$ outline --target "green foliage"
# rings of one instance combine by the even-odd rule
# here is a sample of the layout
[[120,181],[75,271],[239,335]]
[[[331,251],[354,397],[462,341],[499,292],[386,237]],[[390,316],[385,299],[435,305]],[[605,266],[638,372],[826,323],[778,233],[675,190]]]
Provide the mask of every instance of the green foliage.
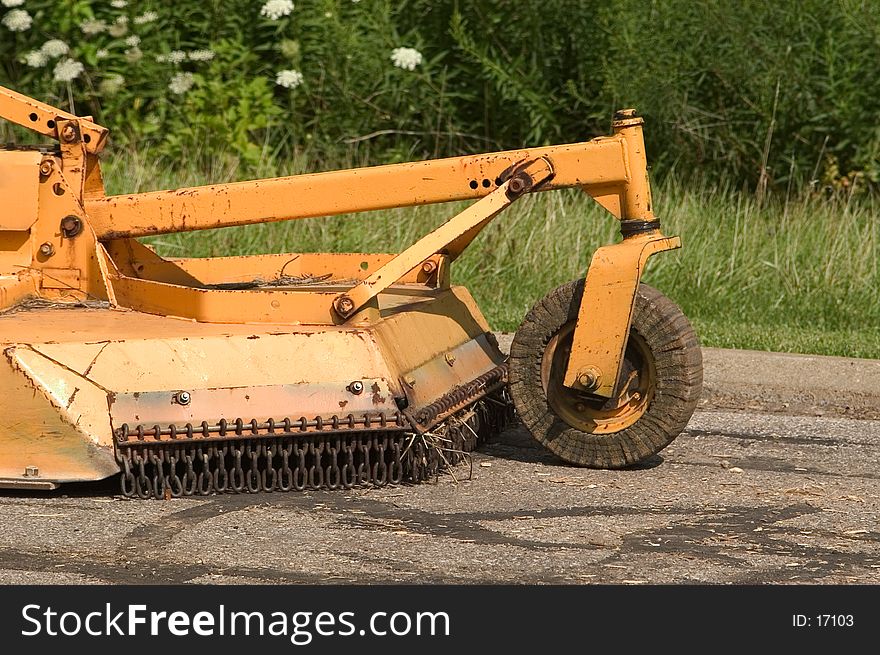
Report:
[[[115,144],[150,146],[168,161],[211,168],[219,161],[251,171],[266,157],[283,161],[306,156],[315,163],[383,162],[582,139],[606,132],[613,109],[636,105],[648,120],[649,153],[657,172],[701,176],[759,190],[795,186],[860,189],[880,184],[880,74],[875,61],[880,41],[880,15],[873,0],[804,0],[797,2],[686,0],[553,0],[509,2],[502,0],[300,0],[290,14],[272,18],[260,14],[266,0],[131,0],[124,9],[92,0],[28,0],[21,6],[34,18],[31,28],[15,33],[0,25],[0,83],[66,108],[71,103],[113,129]],[[24,59],[49,39],[60,39],[71,46],[70,54],[33,68]],[[68,56],[85,65],[85,71],[69,83],[53,80],[54,66]],[[394,66],[390,54],[399,47],[416,48],[424,58],[411,70]],[[287,89],[275,81],[282,70],[301,72],[302,83]],[[84,21],[104,21],[106,29],[84,34]],[[192,87],[175,94],[169,86],[177,75],[185,85]],[[203,49],[215,53],[210,61],[187,56]],[[145,12],[156,12],[156,20],[140,21]]]

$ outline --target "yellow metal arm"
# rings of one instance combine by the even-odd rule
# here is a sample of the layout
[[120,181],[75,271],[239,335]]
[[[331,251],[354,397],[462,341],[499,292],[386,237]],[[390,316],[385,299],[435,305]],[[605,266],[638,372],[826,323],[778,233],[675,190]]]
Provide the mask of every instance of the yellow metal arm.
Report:
[[644,196],[630,200],[631,158],[628,139],[621,134],[580,143],[330,172],[148,193],[86,199],[86,208],[99,239],[104,240],[350,213],[482,198],[497,189],[515,167],[529,161],[546,158],[552,161],[555,175],[541,190],[581,187],[617,217],[644,219],[653,218]]
[[346,293],[339,295],[334,301],[334,309],[344,319],[355,313],[369,301],[402,277],[416,266],[438,252],[453,250],[449,254],[458,255],[494,217],[513,202],[534,187],[552,178],[554,169],[546,158],[540,158],[525,165],[518,172],[488,195],[421,239],[385,264]]
[[58,119],[73,120],[78,122],[86,150],[91,153],[99,153],[103,148],[109,133],[108,129],[96,124],[87,117],[78,117],[0,86],[0,117],[41,134],[63,142],[73,141],[69,132],[62,135],[63,129],[58,123]]
[[648,258],[655,253],[681,247],[679,237],[666,237],[657,230],[625,239],[619,243],[599,248],[594,254],[587,275],[564,381],[565,386],[576,388],[604,398],[615,396],[620,364],[626,348],[636,292]]

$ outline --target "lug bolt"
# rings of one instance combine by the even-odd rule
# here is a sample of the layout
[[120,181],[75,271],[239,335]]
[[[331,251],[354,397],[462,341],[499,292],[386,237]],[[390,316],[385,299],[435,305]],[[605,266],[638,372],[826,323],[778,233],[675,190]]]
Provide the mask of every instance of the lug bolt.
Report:
[[40,254],[45,257],[51,257],[55,252],[55,248],[50,242],[46,242],[40,245],[39,250]]
[[184,406],[190,404],[191,400],[191,394],[187,391],[181,391],[176,393],[174,399],[177,403]]
[[347,388],[353,394],[358,395],[362,393],[364,389],[364,385],[362,381],[357,380],[350,383]]

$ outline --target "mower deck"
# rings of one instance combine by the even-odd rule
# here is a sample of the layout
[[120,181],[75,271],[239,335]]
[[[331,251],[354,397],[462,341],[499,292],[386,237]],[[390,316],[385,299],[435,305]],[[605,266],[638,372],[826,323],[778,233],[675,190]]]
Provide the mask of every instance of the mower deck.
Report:
[[429,430],[505,384],[504,358],[467,290],[458,287],[426,293],[424,286],[410,290],[401,284],[380,296],[376,321],[365,324],[298,326],[263,323],[207,323],[116,308],[24,305],[0,316],[0,344],[5,356],[0,368],[0,385],[11,397],[6,401],[18,410],[0,418],[0,486],[50,488],[64,482],[105,478],[125,467],[120,452],[139,447],[189,447],[235,441],[368,433],[417,433]]

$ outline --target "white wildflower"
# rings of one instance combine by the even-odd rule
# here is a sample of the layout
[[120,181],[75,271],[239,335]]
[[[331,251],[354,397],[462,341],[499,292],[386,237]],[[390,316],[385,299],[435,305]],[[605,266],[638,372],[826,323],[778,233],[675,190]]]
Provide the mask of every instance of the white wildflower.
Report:
[[103,59],[109,56],[109,50],[105,48],[101,48],[96,51],[96,58],[99,59]]
[[88,20],[81,22],[79,27],[84,34],[89,35],[93,35],[101,33],[107,30],[107,23],[103,20],[96,20]]
[[136,35],[132,35],[125,39],[125,44],[133,48],[138,46],[141,41],[140,37]]
[[182,51],[176,50],[166,54],[156,55],[155,60],[160,63],[166,63],[179,64],[186,60],[187,54]]
[[280,71],[276,74],[276,84],[286,88],[292,89],[301,85],[304,80],[304,76],[300,71],[288,69]]
[[112,0],[110,4],[113,8],[120,9],[126,8],[128,4],[127,0]]
[[34,50],[24,55],[24,61],[29,67],[38,68],[45,66],[48,62],[48,58],[45,54],[38,50]]
[[112,74],[100,81],[99,88],[100,92],[105,95],[113,95],[123,88],[126,79],[120,74]]
[[129,20],[128,16],[124,15],[120,15],[115,19],[115,23],[122,25],[126,25],[129,21]]
[[124,51],[124,55],[126,59],[129,63],[136,63],[143,58],[143,52],[139,47],[135,46]]
[[423,58],[421,53],[416,49],[405,47],[394,48],[391,54],[391,59],[394,65],[399,68],[412,71],[418,65],[422,63]]
[[53,39],[44,43],[40,50],[45,55],[50,58],[56,58],[68,54],[69,50],[69,46],[63,41],[57,39]]
[[78,77],[84,70],[84,65],[80,62],[74,60],[69,58],[60,61],[55,65],[53,73],[55,82],[69,82]]
[[192,73],[188,72],[181,72],[172,77],[168,86],[169,90],[173,93],[178,94],[183,94],[189,91],[192,87],[194,83],[194,77]]
[[141,25],[156,21],[159,17],[157,12],[153,11],[147,11],[142,14],[134,18],[133,22],[137,25]]
[[3,6],[9,8],[21,6],[24,2],[24,0],[2,0]]
[[277,20],[284,16],[289,15],[294,9],[294,3],[290,0],[268,0],[263,6],[260,11],[260,14],[272,20]]
[[24,10],[18,9],[14,9],[5,14],[2,20],[3,25],[9,30],[13,32],[20,32],[28,30],[31,26],[33,21],[32,17]]
[[195,50],[188,53],[187,56],[190,61],[194,61],[198,62],[209,61],[215,57],[215,53],[209,49],[203,49],[201,50]]
[[112,36],[116,38],[122,37],[127,33],[128,29],[127,25],[123,22],[118,21],[111,25],[108,29],[108,33]]

